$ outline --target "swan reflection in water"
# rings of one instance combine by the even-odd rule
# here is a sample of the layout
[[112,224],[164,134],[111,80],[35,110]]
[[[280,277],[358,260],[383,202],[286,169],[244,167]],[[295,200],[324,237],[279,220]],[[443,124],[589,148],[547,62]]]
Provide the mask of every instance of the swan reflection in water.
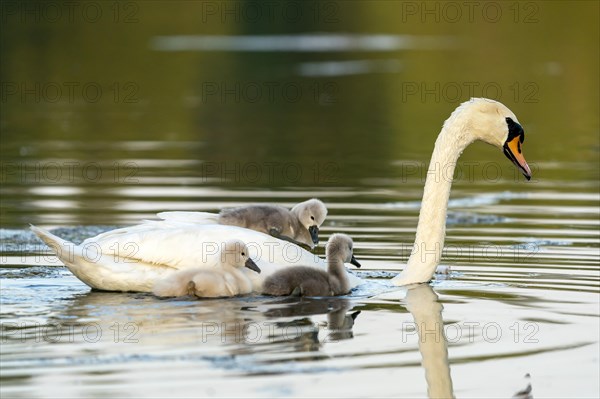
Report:
[[[346,298],[340,297],[331,297],[327,298],[285,298],[269,303],[270,307],[264,313],[267,318],[296,318],[300,316],[305,316],[300,319],[295,319],[291,321],[277,322],[274,324],[280,329],[284,329],[292,326],[296,327],[301,326],[308,327],[307,335],[312,337],[315,349],[319,347],[322,343],[339,341],[353,338],[353,333],[352,329],[357,318],[361,311],[348,312],[353,308],[353,303]],[[322,314],[326,314],[327,321],[315,322],[309,317]],[[280,305],[284,305],[274,307],[271,305]]]
[[407,309],[411,314],[414,320],[414,324],[418,337],[418,343],[428,388],[428,397],[433,398],[443,398],[454,397],[448,355],[448,343],[444,331],[444,322],[442,316],[443,307],[432,287],[426,283],[408,287],[404,302]]
[[[450,369],[448,350],[448,342],[444,329],[444,321],[442,316],[443,306],[433,288],[428,284],[408,285],[402,302],[410,313],[413,319],[412,331],[403,331],[404,338],[416,333],[422,366],[424,370],[427,384],[428,396],[432,398],[454,398],[453,384]],[[515,394],[513,398],[528,399],[533,398],[531,384],[527,374],[526,379],[527,386]],[[377,296],[384,299],[400,298],[404,290],[395,291]]]
[[[235,355],[267,350],[273,352],[281,349],[281,344],[299,351],[318,351],[323,343],[353,338],[352,327],[360,311],[351,312],[354,303],[345,297],[317,298],[288,297],[275,299],[260,297],[248,297],[198,300],[190,297],[160,299],[146,293],[115,293],[92,291],[63,302],[64,309],[54,313],[43,325],[50,326],[46,331],[59,333],[70,332],[69,343],[96,343],[98,348],[115,342],[115,336],[120,335],[119,342],[174,346],[193,344],[200,351],[197,343],[229,346],[227,350]],[[206,349],[211,345],[203,345]]]
[[[248,359],[257,373],[264,367],[277,367],[277,373],[287,373],[287,361],[329,358],[322,350],[324,345],[353,338],[353,326],[361,320],[360,311],[353,310],[357,300],[346,297],[318,298],[238,298],[199,300],[189,298],[159,299],[149,294],[135,293],[130,294],[98,292],[93,291],[63,302],[64,309],[53,313],[57,315],[47,320],[47,325],[69,324],[79,339],[69,341],[64,344],[91,343],[82,332],[102,331],[101,337],[91,345],[80,345],[70,348],[75,356],[86,356],[92,353],[108,356],[137,356],[141,350],[150,352],[153,358],[172,360],[174,356],[182,356],[182,360],[216,361],[217,367],[224,357],[232,360],[224,365],[235,368],[238,356],[249,355]],[[453,389],[448,358],[448,344],[443,330],[442,305],[432,287],[425,283],[401,289],[405,294],[402,304],[411,314],[415,324],[418,343],[430,397],[453,397]],[[269,354],[276,354],[278,359],[272,359]],[[143,345],[122,345],[130,342]],[[247,372],[247,361],[242,361]],[[114,339],[120,331],[119,340]]]
[[[112,293],[91,291],[52,302],[51,316],[41,321],[45,336],[40,340],[34,329],[18,332],[12,331],[6,338],[26,339],[25,344],[35,344],[41,354],[46,349],[70,355],[65,361],[111,363],[125,361],[198,361],[234,369],[240,366],[246,372],[260,372],[269,367],[268,372],[289,373],[290,362],[302,359],[307,371],[315,367],[315,362],[305,362],[311,359],[318,361],[330,357],[323,349],[327,345],[354,338],[353,327],[360,322],[362,314],[354,308],[359,302],[354,298],[343,297],[321,298],[272,298],[258,297],[199,300],[189,298],[159,299],[149,294],[139,293]],[[452,392],[446,340],[426,339],[435,337],[427,335],[418,342],[431,396],[451,396]],[[429,331],[443,326],[440,304],[430,285],[419,285],[406,290],[404,304],[418,325]],[[52,347],[44,348],[46,343]],[[441,330],[438,335],[444,337]]]
[[[237,298],[202,300],[188,298],[158,299],[148,294],[135,293],[129,294],[99,292],[93,291],[74,298],[66,303],[66,310],[54,314],[61,314],[60,318],[48,320],[48,324],[70,323],[82,331],[93,323],[103,334],[101,340],[90,347],[101,353],[113,352],[113,348],[121,354],[124,348],[122,342],[140,343],[155,352],[157,345],[168,351],[183,347],[192,349],[187,351],[188,356],[202,357],[207,353],[223,352],[216,349],[221,345],[228,355],[262,355],[284,351],[288,354],[313,352],[306,360],[325,357],[321,350],[323,345],[353,338],[353,326],[360,321],[360,311],[352,310],[358,302],[348,297],[314,298]],[[432,287],[426,283],[407,287],[390,294],[403,294],[401,302],[412,315],[430,397],[453,397],[453,391],[448,355],[448,344],[443,330],[442,305]],[[140,345],[131,345],[125,352],[139,352]],[[120,341],[115,345],[115,334],[120,331]],[[380,298],[385,299],[385,293]]]

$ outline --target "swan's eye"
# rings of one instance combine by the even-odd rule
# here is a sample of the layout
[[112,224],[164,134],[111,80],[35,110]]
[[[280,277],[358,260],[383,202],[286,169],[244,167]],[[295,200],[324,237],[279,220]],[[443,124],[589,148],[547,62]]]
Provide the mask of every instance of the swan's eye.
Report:
[[245,256],[245,252],[242,252],[241,255],[244,256]]

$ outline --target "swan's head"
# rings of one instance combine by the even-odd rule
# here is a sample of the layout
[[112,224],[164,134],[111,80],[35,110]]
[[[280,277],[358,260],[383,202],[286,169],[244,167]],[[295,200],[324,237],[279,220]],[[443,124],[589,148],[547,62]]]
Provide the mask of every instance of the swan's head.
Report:
[[296,215],[300,222],[309,232],[314,243],[314,244],[318,244],[319,238],[318,239],[319,228],[324,221],[327,215],[327,209],[323,202],[317,199],[312,199],[295,205],[291,210],[291,212]]
[[233,267],[240,268],[245,267],[258,273],[262,271],[250,257],[248,249],[245,243],[240,240],[234,239],[226,242],[225,243],[221,252],[221,260],[223,263]]
[[353,241],[347,234],[337,234],[331,235],[326,246],[326,255],[329,260],[333,258],[342,260],[345,263],[350,263],[354,265],[359,268],[361,267],[360,263],[357,261],[353,255]]
[[522,127],[513,112],[500,102],[483,98],[473,98],[458,107],[446,122],[445,126],[451,123],[457,123],[466,134],[470,135],[472,140],[481,140],[503,150],[504,154],[509,158],[528,180],[531,178],[531,171],[523,155],[522,150],[525,135]]

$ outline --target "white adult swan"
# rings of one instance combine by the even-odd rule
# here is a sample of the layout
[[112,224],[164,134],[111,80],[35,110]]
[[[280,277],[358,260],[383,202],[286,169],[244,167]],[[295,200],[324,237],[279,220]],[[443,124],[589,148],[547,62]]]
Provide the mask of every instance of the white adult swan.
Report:
[[[222,243],[231,239],[239,239],[248,245],[251,255],[261,270],[260,276],[253,273],[258,287],[262,280],[281,267],[297,265],[307,265],[327,269],[327,264],[324,260],[297,246],[262,233],[234,226],[214,225],[199,226],[195,223],[168,221],[149,222],[136,226],[111,231],[89,239],[78,246],[61,239],[42,229],[32,226],[32,230],[57,253],[57,255],[78,278],[91,287],[102,290],[150,292],[155,282],[178,270],[213,262],[218,253],[207,250],[206,246]],[[458,158],[464,149],[473,141],[481,140],[502,149],[529,180],[531,172],[521,152],[524,133],[515,116],[507,107],[496,101],[485,99],[472,99],[458,107],[445,122],[436,142],[425,186],[419,219],[414,250],[403,272],[392,280],[397,286],[425,282],[431,279],[439,262],[444,245],[446,215],[451,182],[440,177],[440,171],[444,171],[444,176],[451,176]],[[355,276],[350,274],[351,286],[356,287],[361,281]]]
[[447,208],[454,170],[459,157],[467,146],[477,140],[483,141],[503,150],[505,155],[516,165],[528,180],[531,178],[531,171],[522,154],[522,144],[524,140],[524,131],[513,112],[499,102],[482,98],[474,98],[459,106],[445,122],[435,144],[427,175],[413,250],[404,270],[391,281],[397,286],[427,282],[431,279],[440,261],[444,245]]
[[[298,265],[327,269],[326,261],[294,244],[278,239],[266,234],[237,226],[217,225],[201,225],[177,221],[162,220],[164,221],[147,221],[139,225],[112,230],[86,240],[79,245],[66,241],[39,227],[31,226],[32,231],[50,247],[74,275],[87,285],[98,290],[115,291],[151,292],[154,284],[180,270],[200,267],[215,267],[221,262],[221,249],[229,240],[240,240],[247,245],[251,257],[261,270],[260,274],[246,269],[242,270],[252,281],[254,290],[259,292],[266,277],[283,267]],[[362,280],[350,273],[349,278],[352,287],[358,286]]]

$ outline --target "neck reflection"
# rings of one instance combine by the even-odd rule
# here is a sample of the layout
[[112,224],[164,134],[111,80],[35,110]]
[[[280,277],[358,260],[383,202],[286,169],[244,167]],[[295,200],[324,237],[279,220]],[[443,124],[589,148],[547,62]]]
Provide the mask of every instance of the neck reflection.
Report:
[[414,319],[414,324],[418,337],[419,350],[422,357],[422,365],[425,370],[425,375],[428,387],[428,397],[433,398],[443,398],[454,397],[448,357],[448,344],[444,332],[444,324],[442,316],[443,305],[438,301],[438,296],[429,284],[420,284],[408,288],[405,300],[406,307]]

